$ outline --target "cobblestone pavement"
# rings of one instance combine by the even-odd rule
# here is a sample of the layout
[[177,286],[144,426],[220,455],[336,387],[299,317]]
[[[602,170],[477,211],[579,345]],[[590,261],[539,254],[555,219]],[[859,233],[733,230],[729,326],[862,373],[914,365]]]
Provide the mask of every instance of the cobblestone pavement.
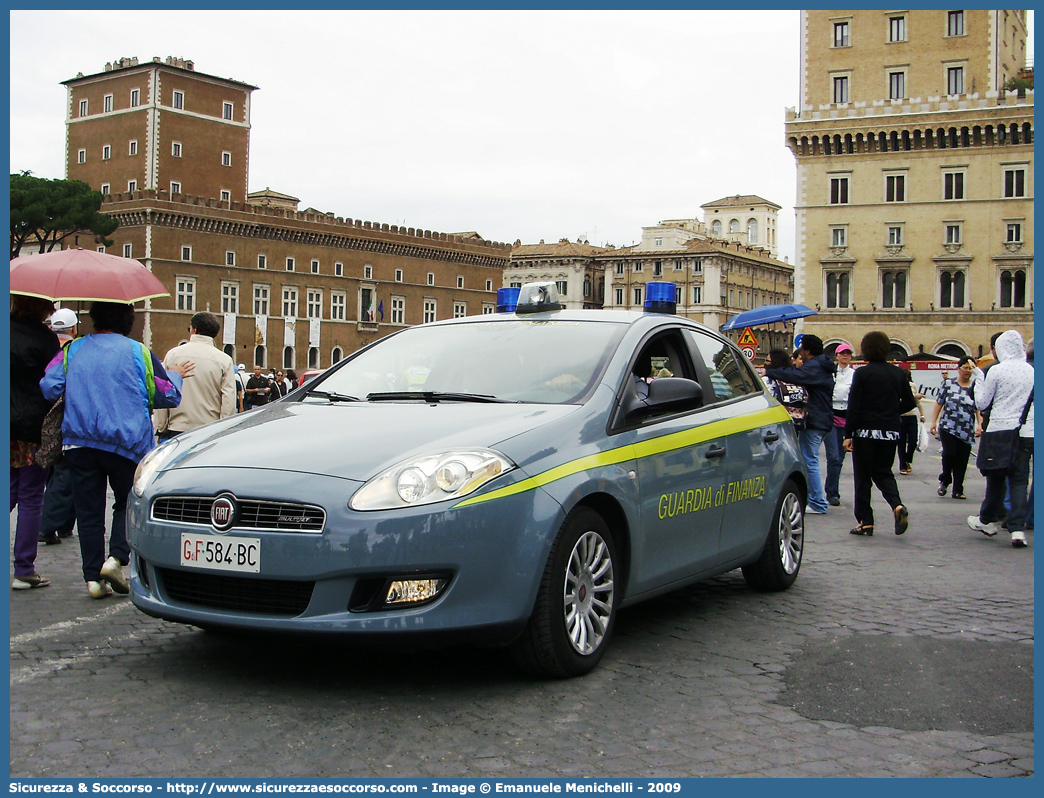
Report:
[[873,539],[852,537],[850,462],[843,506],[808,518],[805,560],[797,584],[784,594],[754,594],[737,572],[621,612],[614,643],[596,672],[567,682],[522,678],[500,651],[462,648],[436,652],[367,651],[330,641],[220,636],[146,617],[121,596],[94,602],[84,590],[75,540],[40,550],[38,570],[53,580],[49,588],[11,593],[10,764],[12,777],[676,777],[699,776],[999,777],[1033,775],[1033,534],[1029,549],[1013,550],[1005,532],[991,540],[966,528],[965,517],[976,511],[983,492],[981,478],[968,476],[968,502],[935,496],[938,457],[923,455],[900,484],[911,511],[910,531],[898,538],[882,523]]

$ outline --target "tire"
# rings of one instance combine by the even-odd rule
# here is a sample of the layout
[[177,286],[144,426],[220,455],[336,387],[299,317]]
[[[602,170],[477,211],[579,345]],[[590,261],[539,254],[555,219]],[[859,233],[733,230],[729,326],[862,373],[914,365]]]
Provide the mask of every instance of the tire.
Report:
[[776,505],[772,523],[760,558],[750,565],[741,567],[744,579],[751,588],[766,592],[781,591],[791,586],[796,579],[802,561],[804,538],[804,500],[799,488],[792,480],[787,480]]
[[595,668],[605,652],[614,627],[619,597],[614,578],[620,573],[615,544],[606,524],[599,514],[587,507],[579,507],[568,515],[551,549],[541,581],[533,612],[521,636],[511,646],[511,654],[520,668],[530,674],[546,677],[563,678],[582,675]]

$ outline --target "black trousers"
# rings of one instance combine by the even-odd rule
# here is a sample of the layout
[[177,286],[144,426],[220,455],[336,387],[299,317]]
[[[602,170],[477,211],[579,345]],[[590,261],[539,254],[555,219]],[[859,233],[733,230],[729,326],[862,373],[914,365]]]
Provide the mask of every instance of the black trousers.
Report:
[[44,534],[56,533],[62,536],[71,535],[76,519],[73,501],[73,482],[72,473],[65,461],[52,466],[47,480],[43,503],[40,532]]
[[902,503],[897,484],[892,469],[896,454],[897,442],[856,437],[853,441],[852,457],[855,495],[854,500],[854,513],[858,523],[874,525],[874,517],[871,502],[871,486],[875,484],[893,510]]
[[946,486],[953,485],[953,495],[964,494],[964,481],[972,446],[946,430],[940,430],[940,438],[942,446],[942,471],[939,476],[940,485]]
[[900,440],[898,446],[899,465],[901,469],[911,466],[913,462],[913,458],[916,451],[918,435],[918,416],[902,415],[900,419]]

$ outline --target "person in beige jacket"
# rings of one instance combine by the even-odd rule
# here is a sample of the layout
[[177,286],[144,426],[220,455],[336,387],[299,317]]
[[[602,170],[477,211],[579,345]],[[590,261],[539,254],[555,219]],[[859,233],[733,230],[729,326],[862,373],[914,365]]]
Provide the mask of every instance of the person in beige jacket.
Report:
[[158,438],[164,440],[211,422],[231,415],[236,412],[235,366],[231,358],[214,345],[220,326],[218,317],[210,312],[199,312],[192,316],[189,341],[168,351],[163,362],[165,368],[182,361],[195,362],[195,377],[191,380],[186,380],[182,390],[182,399],[179,407],[154,411],[153,418]]

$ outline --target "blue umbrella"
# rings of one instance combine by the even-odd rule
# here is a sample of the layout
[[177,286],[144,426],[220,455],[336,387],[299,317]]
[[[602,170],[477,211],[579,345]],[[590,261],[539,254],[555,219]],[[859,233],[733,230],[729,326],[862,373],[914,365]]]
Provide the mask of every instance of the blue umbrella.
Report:
[[720,329],[725,331],[747,327],[760,326],[804,317],[817,314],[817,311],[800,304],[776,304],[774,305],[766,305],[742,312],[734,316],[724,325]]

